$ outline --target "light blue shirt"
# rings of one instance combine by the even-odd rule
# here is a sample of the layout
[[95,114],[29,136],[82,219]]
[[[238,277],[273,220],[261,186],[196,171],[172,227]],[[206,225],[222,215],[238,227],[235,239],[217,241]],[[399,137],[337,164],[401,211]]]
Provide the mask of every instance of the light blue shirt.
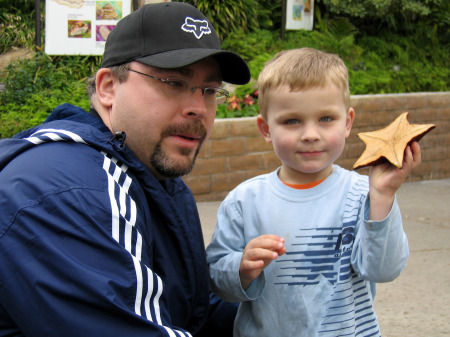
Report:
[[[325,336],[381,336],[373,305],[375,282],[388,282],[396,278],[404,269],[409,253],[407,238],[403,230],[400,211],[396,199],[388,216],[382,221],[367,221],[370,203],[368,199],[368,177],[335,165],[332,174],[322,183],[311,189],[299,190],[288,187],[279,180],[277,171],[251,179],[241,184],[229,194],[220,206],[217,225],[211,243],[206,250],[213,290],[225,300],[241,302],[235,323],[234,336],[264,337]],[[274,234],[285,238],[286,254],[271,263],[246,291],[242,289],[239,277],[239,268],[243,250],[248,242],[262,234]]]

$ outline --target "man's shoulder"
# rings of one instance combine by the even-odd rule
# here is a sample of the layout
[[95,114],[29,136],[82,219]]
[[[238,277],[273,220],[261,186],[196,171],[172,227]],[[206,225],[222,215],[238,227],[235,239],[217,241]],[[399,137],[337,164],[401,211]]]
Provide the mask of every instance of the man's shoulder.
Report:
[[[59,169],[64,168],[68,171],[76,171],[85,172],[92,164],[98,165],[98,161],[104,157],[101,152],[85,144],[70,142],[65,142],[51,142],[32,147],[17,155],[11,162],[12,165],[15,161],[22,162],[22,169],[26,170],[30,170],[42,168],[48,170]],[[34,164],[29,166],[23,166],[24,163]],[[63,170],[60,174],[66,174]]]
[[85,145],[77,143],[59,142],[52,142],[33,147],[19,154],[8,163],[0,173],[0,182],[5,190],[9,187],[13,188],[15,184],[20,184],[23,192],[33,192],[33,194],[48,193],[53,190],[59,190],[66,187],[86,186],[97,187],[102,183],[99,178],[102,172],[104,176],[103,164],[104,156],[98,151]]

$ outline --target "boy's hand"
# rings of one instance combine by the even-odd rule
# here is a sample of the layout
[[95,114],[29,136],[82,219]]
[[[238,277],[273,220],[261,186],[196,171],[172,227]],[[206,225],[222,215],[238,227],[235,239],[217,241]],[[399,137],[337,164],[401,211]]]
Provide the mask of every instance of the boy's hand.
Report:
[[286,252],[284,245],[285,240],[283,238],[276,235],[262,235],[250,241],[245,248],[243,254],[240,265],[240,278],[242,287],[245,291],[250,286],[251,282],[259,276],[264,268],[268,266],[272,260],[274,260]]
[[371,203],[369,219],[379,221],[384,219],[388,214],[392,206],[396,191],[401,187],[406,178],[414,169],[420,165],[421,161],[421,152],[418,142],[414,142],[406,147],[401,169],[389,163],[385,163],[371,167],[369,175],[370,190],[369,194]]

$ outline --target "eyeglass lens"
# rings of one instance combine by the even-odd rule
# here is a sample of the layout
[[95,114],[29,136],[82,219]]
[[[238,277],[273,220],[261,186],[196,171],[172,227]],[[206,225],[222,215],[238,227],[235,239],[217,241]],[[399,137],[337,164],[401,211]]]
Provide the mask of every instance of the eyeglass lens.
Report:
[[210,103],[214,103],[221,104],[226,102],[229,96],[229,92],[223,88],[213,87],[207,87],[203,88],[199,87],[193,82],[185,79],[174,77],[168,77],[167,79],[163,79],[131,69],[128,70],[145,76],[159,81],[164,83],[163,87],[167,95],[172,96],[184,96],[193,94],[196,89],[200,89],[205,101]]
[[216,102],[220,104],[225,102],[229,93],[224,89],[216,87],[208,87],[202,88],[197,86],[192,82],[188,80],[183,79],[174,77],[170,77],[163,81],[167,86],[168,90],[170,90],[172,94],[177,95],[189,94],[193,94],[197,89],[201,90],[203,96],[205,101],[212,103],[216,103]]

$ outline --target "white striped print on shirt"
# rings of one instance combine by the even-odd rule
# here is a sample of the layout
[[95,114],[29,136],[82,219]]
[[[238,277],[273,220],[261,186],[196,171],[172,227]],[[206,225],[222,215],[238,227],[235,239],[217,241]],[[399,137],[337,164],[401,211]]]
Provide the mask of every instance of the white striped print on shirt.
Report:
[[66,130],[60,129],[40,129],[25,139],[32,143],[36,145],[46,142],[53,141],[62,141],[67,140],[79,143],[87,144],[81,137],[74,133]]
[[[128,251],[132,258],[136,274],[136,294],[134,311],[139,315],[145,317],[149,320],[158,324],[165,330],[170,337],[184,336],[193,337],[190,333],[183,331],[175,330],[163,325],[161,319],[159,301],[161,295],[163,291],[163,283],[159,276],[152,272],[146,265],[141,262],[142,248],[142,236],[136,228],[137,208],[135,203],[128,193],[132,180],[126,173],[128,167],[120,163],[114,158],[102,151],[104,158],[103,169],[107,173],[108,185],[108,189],[111,205],[112,214],[111,231],[112,237]],[[48,142],[53,142],[64,141],[88,144],[82,137],[68,130],[48,128],[46,129],[41,129],[24,139],[31,143],[37,145]]]
[[163,284],[161,278],[157,275],[143,263],[141,262],[142,246],[142,236],[136,228],[137,210],[136,203],[128,193],[130,187],[132,183],[131,177],[126,173],[128,167],[106,153],[102,152],[105,157],[104,159],[103,168],[107,174],[108,180],[108,191],[111,204],[112,216],[111,231],[112,237],[126,249],[130,253],[134,265],[136,276],[136,295],[134,309],[137,314],[163,327],[170,337],[185,336],[193,337],[187,332],[175,330],[163,325],[161,318],[159,300],[163,290]]

